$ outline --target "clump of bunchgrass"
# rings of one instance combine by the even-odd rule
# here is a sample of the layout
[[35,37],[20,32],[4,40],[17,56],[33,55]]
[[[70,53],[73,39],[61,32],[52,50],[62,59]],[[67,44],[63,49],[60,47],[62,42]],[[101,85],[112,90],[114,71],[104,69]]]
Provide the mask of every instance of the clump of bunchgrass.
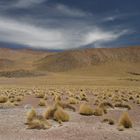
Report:
[[49,122],[44,118],[42,117],[44,116],[36,116],[33,120],[28,123],[28,128],[31,129],[49,129],[51,126]]
[[69,121],[70,118],[68,113],[64,111],[64,109],[60,107],[58,107],[54,114],[54,120],[58,121],[59,123]]
[[45,94],[42,92],[40,92],[36,94],[36,97],[39,98],[44,98]]
[[95,116],[102,116],[104,113],[104,109],[100,107],[99,107],[95,108],[95,109],[93,113]]
[[133,109],[132,108],[130,105],[121,103],[117,103],[116,102],[115,107],[123,108],[127,108],[129,110]]
[[69,103],[72,104],[77,104],[78,102],[78,100],[72,97],[69,98]]
[[30,109],[27,113],[27,124],[33,120],[37,115],[35,109],[34,108]]
[[57,108],[53,107],[48,107],[46,111],[44,113],[44,117],[47,119],[52,119]]
[[93,115],[93,110],[89,105],[85,104],[81,104],[79,109],[79,113],[82,115]]
[[132,120],[130,118],[128,113],[126,112],[124,112],[121,116],[119,120],[119,126],[123,126],[125,128],[132,128]]
[[46,106],[46,103],[44,99],[40,99],[39,104],[37,105],[42,106]]
[[101,103],[100,103],[99,107],[103,108],[101,107],[105,108],[109,108],[107,107],[114,108],[113,104],[109,102],[103,102]]
[[5,96],[0,96],[0,103],[6,103],[8,100],[9,99]]

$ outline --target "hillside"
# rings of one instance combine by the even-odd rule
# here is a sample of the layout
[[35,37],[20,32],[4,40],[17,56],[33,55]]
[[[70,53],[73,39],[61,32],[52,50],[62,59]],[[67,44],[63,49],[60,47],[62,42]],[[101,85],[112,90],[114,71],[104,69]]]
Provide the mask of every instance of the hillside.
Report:
[[131,65],[132,64],[136,64],[140,65],[140,47],[128,47],[126,48],[95,48],[91,49],[75,50],[62,52],[44,57],[44,58],[36,62],[36,65],[39,70],[44,70],[56,72],[61,72],[73,70],[81,68],[86,68],[90,67],[95,66],[106,64],[111,64],[115,63],[116,64],[121,63],[121,65],[125,64],[126,63]]
[[29,69],[34,69],[33,65],[34,61],[38,61],[37,60],[42,58],[50,54],[48,53],[50,52],[44,51],[45,52],[41,51],[36,51],[29,49],[16,49],[4,48],[0,48],[0,71],[7,70],[27,69],[31,70]]

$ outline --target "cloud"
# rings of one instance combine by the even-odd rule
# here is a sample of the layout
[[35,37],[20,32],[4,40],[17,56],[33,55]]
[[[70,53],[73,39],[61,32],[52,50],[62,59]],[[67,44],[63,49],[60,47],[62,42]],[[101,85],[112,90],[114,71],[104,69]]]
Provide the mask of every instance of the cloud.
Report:
[[3,42],[13,43],[27,46],[28,47],[40,49],[68,49],[77,48],[81,46],[86,45],[93,43],[94,45],[94,43],[98,44],[111,41],[116,40],[120,37],[128,33],[128,31],[127,30],[117,31],[106,31],[94,25],[94,26],[89,25],[85,23],[85,24],[74,23],[66,28],[60,28],[58,27],[54,28],[46,27],[35,26],[32,22],[32,24],[21,22],[15,20],[4,18],[0,18],[0,41]]
[[117,16],[111,16],[104,18],[103,21],[113,21],[117,19]]
[[88,33],[85,38],[85,44],[89,44],[101,42],[100,43],[106,42],[113,41],[126,34],[130,31],[126,30],[122,30],[121,32],[119,31],[104,31],[97,28],[95,28],[95,30]]
[[1,2],[0,0],[0,7],[1,9],[0,10],[5,10],[18,9],[16,8],[21,9],[22,9],[25,8],[23,9],[30,8],[37,5],[38,7],[38,5],[43,3],[44,2],[48,0],[20,0],[6,1],[2,0]]
[[19,0],[14,4],[13,3],[12,7],[21,8],[26,8],[31,7],[38,4],[42,3],[47,0]]
[[64,15],[76,17],[76,16],[80,17],[87,16],[91,16],[92,14],[88,12],[83,11],[79,9],[71,8],[65,5],[61,4],[57,4],[55,5],[55,9],[58,13],[59,11],[59,14],[63,14]]
[[62,33],[56,30],[44,29],[45,28],[36,27],[32,25],[30,25],[23,23],[18,22],[13,20],[5,19],[0,19],[0,40],[3,41],[11,43],[15,43],[23,45],[25,45],[36,48],[38,47],[51,49],[52,48],[58,46],[56,47],[60,48],[63,42]]

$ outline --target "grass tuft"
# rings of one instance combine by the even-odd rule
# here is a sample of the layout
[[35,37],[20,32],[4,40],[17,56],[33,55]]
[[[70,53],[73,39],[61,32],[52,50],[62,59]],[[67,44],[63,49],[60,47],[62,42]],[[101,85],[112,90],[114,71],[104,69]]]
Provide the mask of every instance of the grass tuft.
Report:
[[5,96],[0,96],[0,103],[6,103],[8,100],[9,99]]
[[104,109],[100,107],[98,107],[94,110],[93,114],[96,116],[102,116],[104,113]]
[[37,115],[35,109],[33,108],[27,112],[27,123],[31,122]]
[[130,118],[128,113],[126,112],[124,112],[121,116],[119,120],[119,126],[123,126],[125,128],[132,128],[132,122]]
[[70,118],[68,113],[64,111],[64,109],[60,107],[58,107],[54,114],[54,120],[58,121],[59,123],[69,121]]
[[37,105],[42,106],[46,106],[46,103],[44,99],[40,99],[39,104]]
[[79,109],[79,113],[82,115],[93,115],[93,110],[89,105],[85,104],[81,104]]

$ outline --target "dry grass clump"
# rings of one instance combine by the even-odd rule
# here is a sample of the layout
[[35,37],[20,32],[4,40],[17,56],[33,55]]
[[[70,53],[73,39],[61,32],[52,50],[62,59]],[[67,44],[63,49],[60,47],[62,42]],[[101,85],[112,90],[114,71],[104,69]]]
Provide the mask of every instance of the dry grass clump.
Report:
[[96,99],[94,105],[99,105],[99,101],[100,100]]
[[129,100],[134,100],[134,98],[135,97],[131,96],[130,95]]
[[41,92],[40,92],[36,94],[36,97],[39,98],[44,98],[45,94]]
[[126,112],[124,112],[121,116],[119,120],[119,126],[123,126],[125,128],[132,128],[132,122],[130,118],[128,113]]
[[23,97],[22,96],[18,96],[18,98],[17,96],[15,100],[18,102],[22,101]]
[[70,97],[68,102],[70,103],[68,104],[78,104],[78,100],[72,97]]
[[139,106],[140,103],[140,100],[139,98],[136,102]]
[[42,106],[46,106],[46,103],[44,99],[40,99],[39,104],[37,105]]
[[114,108],[113,104],[109,102],[104,102],[100,103],[99,107],[104,108],[109,108],[107,107]]
[[75,107],[74,107],[68,103],[66,102],[59,101],[55,102],[55,104],[56,108],[58,106],[62,107],[63,109],[67,108],[72,110],[75,111],[76,110]]
[[4,105],[5,108],[10,108],[16,106],[14,104],[9,101],[7,101]]
[[87,101],[88,103],[88,99],[87,96],[83,93],[81,93],[80,96],[80,100],[83,101]]
[[47,119],[53,119],[59,122],[60,123],[64,122],[69,121],[69,117],[70,118],[67,112],[65,112],[63,108],[59,106],[55,106],[53,107],[49,107],[45,113],[44,112],[44,117]]
[[28,124],[28,129],[45,129],[49,128],[48,125],[47,121],[43,121],[38,119],[35,119]]
[[19,106],[19,102],[15,101],[13,102],[14,106]]
[[133,109],[132,108],[130,105],[121,103],[117,103],[116,102],[115,107],[123,108],[127,108],[129,110]]
[[53,107],[48,107],[46,112],[45,110],[44,117],[47,119],[52,119],[57,108]]
[[9,100],[11,103],[15,102],[15,98],[10,98]]
[[9,99],[5,96],[0,96],[0,103],[6,103],[8,100]]
[[89,105],[85,104],[81,104],[79,109],[79,113],[82,115],[93,115],[93,110]]
[[61,101],[61,99],[60,95],[55,95],[54,100],[55,102],[60,101]]
[[32,108],[32,109],[28,111],[26,115],[27,117],[27,123],[31,122],[37,115],[37,114],[34,108]]
[[46,94],[45,93],[44,100],[47,100],[48,98]]
[[59,123],[69,121],[70,118],[67,112],[65,112],[63,108],[59,107],[58,107],[56,111],[54,113],[54,120],[58,121]]
[[32,109],[27,112],[27,119],[26,124],[27,124],[29,129],[47,129],[51,127],[51,126],[47,120],[42,116],[41,115],[37,115],[36,111],[34,111],[36,110],[32,108]]
[[93,114],[96,116],[102,116],[104,113],[105,112],[103,108],[99,107],[98,107],[94,110]]

